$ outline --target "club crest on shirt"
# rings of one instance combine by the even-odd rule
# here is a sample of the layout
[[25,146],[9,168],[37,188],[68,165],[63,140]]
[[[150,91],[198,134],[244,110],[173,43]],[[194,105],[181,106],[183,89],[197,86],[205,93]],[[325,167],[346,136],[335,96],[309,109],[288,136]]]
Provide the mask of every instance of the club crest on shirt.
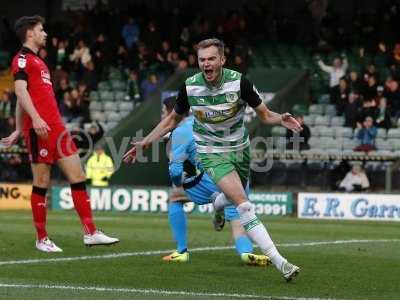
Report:
[[39,153],[41,157],[46,157],[48,154],[48,150],[43,148],[44,149],[41,149]]
[[21,56],[18,58],[18,67],[22,69],[26,67],[26,58]]
[[228,103],[232,103],[237,101],[238,100],[238,96],[237,93],[233,92],[234,93],[226,93],[226,100]]

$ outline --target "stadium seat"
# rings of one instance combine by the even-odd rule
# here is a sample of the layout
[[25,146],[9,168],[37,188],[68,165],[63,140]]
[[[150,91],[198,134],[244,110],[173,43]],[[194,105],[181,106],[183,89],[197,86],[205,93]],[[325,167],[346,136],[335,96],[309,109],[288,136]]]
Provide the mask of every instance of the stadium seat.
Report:
[[317,102],[320,104],[329,104],[330,102],[330,98],[329,94],[323,94],[319,96]]
[[93,99],[90,103],[90,110],[94,110],[101,111],[103,108],[103,103],[98,101],[93,101]]
[[97,91],[91,91],[89,96],[92,101],[98,101],[100,99],[99,94]]
[[106,130],[107,131],[108,131],[114,128],[118,125],[118,122],[107,122],[105,126]]
[[380,139],[376,139],[375,144],[378,150],[381,150],[392,151],[392,145],[389,140]]
[[389,129],[387,134],[387,138],[390,139],[396,138],[400,138],[400,129],[398,128],[391,128],[393,129]]
[[105,103],[104,101],[104,104],[103,108],[106,113],[109,112],[118,111],[119,107],[119,103],[118,102],[110,101],[106,101]]
[[316,104],[309,106],[309,114],[312,115],[323,115],[323,111],[324,111],[323,105]]
[[335,137],[335,132],[334,128],[328,127],[320,127],[319,130],[319,136],[322,137],[331,137],[331,138]]
[[95,121],[104,122],[105,122],[106,118],[106,114],[99,111],[92,111],[91,114],[91,119]]
[[286,137],[274,137],[273,141],[274,147],[275,148],[279,151],[284,151],[286,148],[286,144],[287,142]]
[[117,91],[125,91],[126,89],[126,83],[124,81],[116,80],[112,80],[110,83],[112,90]]
[[353,139],[347,139],[343,140],[343,150],[352,150],[358,146],[358,141],[357,141]]
[[120,114],[119,114],[115,112],[108,112],[106,118],[108,123],[109,122],[119,122],[121,118]]
[[101,101],[112,101],[114,100],[114,96],[113,92],[109,91],[101,91],[100,93],[100,97]]
[[114,97],[116,101],[122,101],[126,100],[126,96],[127,96],[126,92],[122,91],[118,91],[114,93]]
[[293,115],[297,116],[300,115],[304,115],[308,114],[308,106],[303,104],[295,104],[292,109]]
[[396,151],[400,151],[400,140],[396,139],[389,139],[388,141],[391,145],[393,150]]
[[387,137],[387,133],[386,129],[382,128],[378,128],[377,131],[377,138],[386,139]]
[[353,129],[349,127],[336,127],[336,137],[339,138],[352,138],[353,136]]
[[338,116],[333,116],[331,119],[331,126],[343,126],[345,122],[345,121],[344,117]]
[[130,112],[130,111],[134,110],[134,103],[132,102],[120,102],[119,105],[119,110],[122,111],[126,111]]
[[105,81],[101,81],[103,82],[99,82],[98,85],[98,89],[100,92],[103,91],[109,91],[111,88],[109,82]]
[[328,116],[336,116],[337,112],[336,113],[336,109],[334,105],[327,104],[329,105],[325,105],[324,110],[324,114]]
[[271,131],[272,136],[275,137],[282,137],[286,136],[286,128],[279,126],[274,126]]
[[310,126],[314,126],[315,116],[316,115],[305,115],[304,118],[304,123],[309,126],[312,127]]
[[329,126],[330,124],[330,116],[323,116],[320,115],[316,116],[314,123],[315,126]]
[[119,113],[121,117],[121,119],[125,118],[126,116],[130,114],[130,111],[124,110],[126,111],[120,111]]

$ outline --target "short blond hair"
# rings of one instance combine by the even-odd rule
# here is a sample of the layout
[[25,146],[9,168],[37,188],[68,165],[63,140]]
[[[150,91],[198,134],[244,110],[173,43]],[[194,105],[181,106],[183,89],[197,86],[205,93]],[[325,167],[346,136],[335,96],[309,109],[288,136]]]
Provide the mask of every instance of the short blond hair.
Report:
[[206,39],[201,41],[197,44],[195,48],[197,52],[200,48],[201,49],[207,48],[213,46],[217,47],[219,53],[222,57],[224,54],[224,46],[225,48],[224,42],[216,38],[209,38],[211,39]]

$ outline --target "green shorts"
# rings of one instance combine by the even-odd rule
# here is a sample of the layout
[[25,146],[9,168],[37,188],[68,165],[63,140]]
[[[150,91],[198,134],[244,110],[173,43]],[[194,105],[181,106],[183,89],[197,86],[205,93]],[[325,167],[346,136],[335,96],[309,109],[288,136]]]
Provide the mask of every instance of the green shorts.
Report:
[[198,157],[204,169],[216,184],[223,177],[229,173],[233,171],[237,172],[244,186],[247,184],[249,178],[250,166],[250,151],[248,146],[244,149],[239,151],[228,152],[224,153],[198,153]]

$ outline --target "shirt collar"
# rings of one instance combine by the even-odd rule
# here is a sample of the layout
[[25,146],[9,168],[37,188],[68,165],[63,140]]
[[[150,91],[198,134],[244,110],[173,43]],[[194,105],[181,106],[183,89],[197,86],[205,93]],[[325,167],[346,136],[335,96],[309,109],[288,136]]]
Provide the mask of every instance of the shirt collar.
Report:
[[32,54],[36,56],[38,56],[38,54],[34,52],[34,51],[29,48],[25,46],[22,46],[21,51],[22,52]]

